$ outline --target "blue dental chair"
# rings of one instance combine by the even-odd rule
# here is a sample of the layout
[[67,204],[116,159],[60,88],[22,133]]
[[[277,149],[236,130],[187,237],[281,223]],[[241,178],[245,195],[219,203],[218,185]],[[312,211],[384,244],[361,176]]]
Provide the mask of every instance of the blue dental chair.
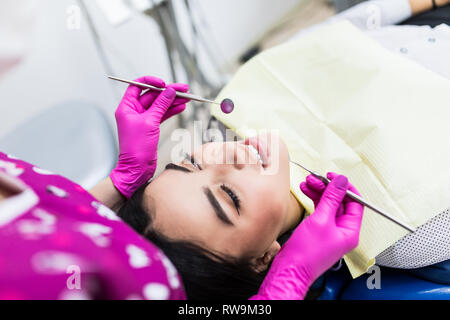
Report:
[[338,271],[329,270],[312,285],[316,289],[322,288],[322,293],[317,300],[450,300],[450,259],[431,266],[415,269],[396,269],[384,267],[380,267],[380,289],[369,289],[367,285],[367,281],[371,274],[365,274],[356,279],[352,279],[348,270],[344,265]]

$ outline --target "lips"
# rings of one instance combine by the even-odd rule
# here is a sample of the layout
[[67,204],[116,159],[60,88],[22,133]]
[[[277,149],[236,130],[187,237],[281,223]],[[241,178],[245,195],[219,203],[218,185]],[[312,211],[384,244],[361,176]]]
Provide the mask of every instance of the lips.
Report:
[[245,145],[249,145],[256,149],[258,152],[262,161],[262,165],[264,169],[265,168],[269,165],[269,154],[267,144],[263,141],[257,137],[253,137],[245,139],[244,143]]

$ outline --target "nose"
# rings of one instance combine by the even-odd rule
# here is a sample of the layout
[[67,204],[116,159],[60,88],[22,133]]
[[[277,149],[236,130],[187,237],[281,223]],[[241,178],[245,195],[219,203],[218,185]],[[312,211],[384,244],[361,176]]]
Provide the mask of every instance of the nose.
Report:
[[256,157],[250,153],[249,148],[244,143],[238,142],[226,142],[221,144],[211,145],[203,155],[203,160],[206,162],[207,166],[213,165],[215,169],[221,171],[224,175],[224,171],[237,170],[241,171],[247,169],[254,169],[258,170],[258,163]]
[[225,158],[229,159],[228,164],[232,165],[231,167],[235,170],[254,169],[258,169],[258,165],[256,157],[252,155],[248,147],[243,143],[239,142],[235,142],[231,144],[230,143],[227,150],[225,151],[229,154]]
[[241,170],[245,169],[249,164],[250,166],[250,159],[248,147],[247,147],[243,144],[236,142],[234,145],[234,168],[237,170]]

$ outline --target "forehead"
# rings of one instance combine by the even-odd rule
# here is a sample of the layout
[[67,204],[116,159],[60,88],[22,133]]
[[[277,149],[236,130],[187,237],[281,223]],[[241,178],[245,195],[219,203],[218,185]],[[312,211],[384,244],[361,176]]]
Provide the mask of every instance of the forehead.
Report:
[[[193,217],[189,213],[195,208],[199,211],[204,211],[202,207],[202,202],[200,198],[200,193],[201,183],[194,173],[183,173],[170,170],[166,170],[146,188],[145,193],[150,195],[153,199],[156,213],[154,219],[156,224],[161,223],[165,223],[169,219],[160,219],[163,211],[172,216],[176,215],[182,217]],[[195,219],[187,219],[190,220],[195,223]]]

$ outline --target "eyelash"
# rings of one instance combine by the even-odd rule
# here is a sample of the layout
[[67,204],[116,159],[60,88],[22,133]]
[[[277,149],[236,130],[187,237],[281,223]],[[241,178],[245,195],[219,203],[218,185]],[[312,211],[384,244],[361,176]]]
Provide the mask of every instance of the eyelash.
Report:
[[231,188],[228,187],[224,184],[223,183],[220,187],[223,191],[227,193],[227,194],[232,200],[239,214],[240,204],[241,202],[238,196],[233,192]]
[[189,161],[190,161],[190,162],[196,169],[201,170],[201,168],[197,162],[195,160],[193,156],[188,154],[187,152],[185,155],[185,159]]

